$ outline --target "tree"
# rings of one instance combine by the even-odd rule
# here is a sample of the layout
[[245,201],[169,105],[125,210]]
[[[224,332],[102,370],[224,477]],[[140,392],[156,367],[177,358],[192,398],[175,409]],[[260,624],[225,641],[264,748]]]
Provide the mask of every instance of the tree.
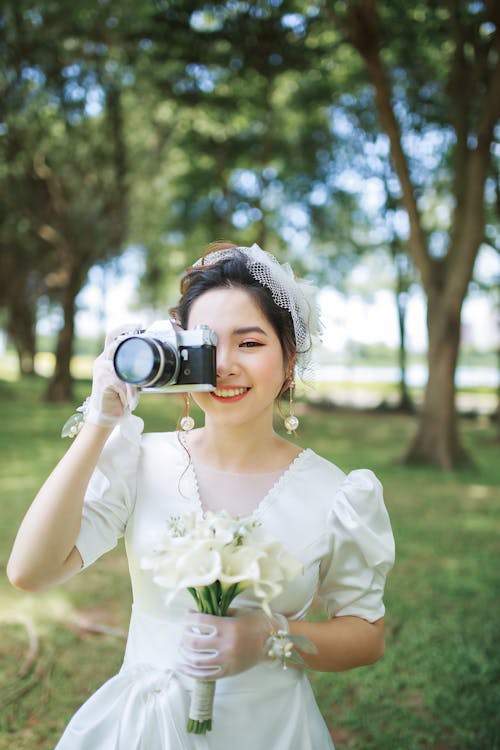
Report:
[[0,306],[6,310],[6,329],[17,353],[21,375],[33,375],[36,349],[36,311],[37,301],[44,286],[43,275],[40,270],[45,260],[41,241],[33,232],[28,218],[20,219],[18,214],[10,211],[10,196],[6,193],[6,200],[2,207],[5,212],[1,222],[0,239]]
[[410,289],[415,284],[415,272],[411,257],[397,227],[398,209],[398,203],[390,187],[394,181],[392,173],[385,176],[384,182],[385,196],[385,204],[382,219],[385,225],[388,236],[386,242],[395,272],[394,292],[397,310],[399,337],[398,357],[400,374],[399,383],[399,401],[396,407],[399,411],[412,413],[416,410],[407,383],[407,363],[406,326],[407,308]]
[[[267,3],[233,5],[228,3],[215,4],[198,11],[195,3],[159,3],[156,17],[143,20],[144,26],[133,34],[149,41],[140,57],[136,86],[155,99],[150,89],[155,85],[157,100],[148,111],[150,124],[143,123],[151,151],[143,150],[139,201],[134,201],[133,232],[139,243],[146,244],[146,272],[143,278],[144,299],[156,308],[182,267],[198,255],[209,239],[230,238],[245,245],[257,241],[279,252],[286,246],[282,229],[292,223],[285,213],[291,202],[307,201],[317,164],[310,154],[329,138],[327,103],[332,92],[323,84],[317,69],[324,58],[321,47],[313,53],[306,43],[306,30],[283,23],[283,10]],[[315,108],[304,108],[304,90],[315,86]],[[300,87],[303,100],[298,102],[297,91]],[[164,204],[162,215],[155,207]],[[151,168],[155,177],[151,191]]]
[[6,328],[18,355],[21,374],[33,374],[36,345],[36,301],[44,288],[44,276],[50,269],[50,262],[45,244],[38,234],[38,222],[35,216],[42,203],[42,192],[32,169],[32,156],[46,122],[37,92],[39,81],[36,71],[24,66],[22,52],[25,42],[19,8],[13,16],[12,32],[7,28],[5,15],[0,38],[3,66],[0,102],[0,147],[1,161],[0,180],[2,199],[0,205],[0,306],[6,310],[7,316]]
[[[456,416],[454,377],[459,347],[461,309],[473,272],[474,262],[484,236],[484,195],[490,169],[490,150],[500,115],[500,6],[494,0],[470,4],[456,0],[447,4],[425,2],[388,4],[371,0],[352,0],[346,3],[328,3],[331,20],[346,34],[346,40],[359,54],[365,65],[380,123],[390,143],[391,158],[400,184],[401,200],[409,219],[409,247],[427,296],[428,356],[429,374],[418,431],[406,457],[408,461],[432,463],[444,469],[467,463],[468,457],[459,439]],[[423,208],[433,190],[451,205],[447,233],[429,230],[423,219]],[[442,157],[434,166],[434,180],[419,181],[415,163],[432,144],[432,138]]]
[[[2,40],[7,70],[3,102],[3,147],[6,158],[2,178],[9,197],[5,211],[7,222],[2,237],[9,289],[15,284],[18,293],[6,303],[12,307],[11,318],[18,322],[26,321],[31,335],[29,345],[33,348],[34,313],[36,293],[27,294],[33,278],[42,280],[38,287],[60,303],[63,313],[63,324],[58,335],[55,370],[46,395],[52,400],[71,399],[70,365],[74,333],[75,301],[91,266],[121,252],[125,235],[126,167],[121,100],[122,68],[114,63],[107,44],[106,10],[76,4],[69,15],[62,14],[57,4],[44,6],[28,2],[11,2],[3,9]],[[11,325],[15,341],[21,334]],[[15,262],[6,263],[10,256]]]
[[[51,247],[58,262],[57,284],[51,289],[51,297],[59,299],[63,312],[63,324],[58,334],[55,370],[48,387],[48,399],[53,400],[67,400],[71,393],[70,363],[73,351],[74,327],[76,297],[84,284],[88,271],[94,264],[105,261],[122,250],[126,230],[123,155],[121,151],[121,133],[113,132],[114,127],[121,128],[119,109],[119,101],[108,101],[103,123],[100,117],[83,119],[67,133],[58,150],[47,155],[39,154],[35,164],[35,170],[46,191],[46,220],[39,230],[41,236]],[[110,90],[107,97],[118,97],[117,91]],[[118,125],[112,121],[114,117],[118,117]]]

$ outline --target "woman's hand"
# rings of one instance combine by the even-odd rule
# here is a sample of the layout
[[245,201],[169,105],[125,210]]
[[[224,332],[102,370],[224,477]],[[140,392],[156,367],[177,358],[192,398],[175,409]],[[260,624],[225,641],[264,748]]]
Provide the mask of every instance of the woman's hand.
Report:
[[183,674],[196,679],[211,680],[234,675],[249,669],[266,658],[265,646],[273,626],[263,611],[256,610],[231,617],[221,617],[195,612],[188,613],[180,646],[180,657],[177,667]]
[[129,324],[115,328],[107,335],[103,353],[94,361],[92,391],[85,409],[85,421],[103,427],[114,427],[123,416],[131,411],[137,406],[138,400],[137,388],[118,379],[113,366],[113,355],[120,340],[137,327]]
[[[232,617],[216,617],[191,611],[187,618],[180,647],[179,671],[196,679],[211,680],[236,674],[254,666],[264,659],[273,657],[268,651],[268,639],[274,630],[288,631],[293,640],[293,644],[302,659],[302,666],[321,671],[337,672],[373,663],[384,655],[384,618],[371,623],[357,616],[340,616],[324,622],[288,621],[281,615],[273,615],[272,621],[259,609]],[[305,641],[307,648],[302,647],[301,641]]]

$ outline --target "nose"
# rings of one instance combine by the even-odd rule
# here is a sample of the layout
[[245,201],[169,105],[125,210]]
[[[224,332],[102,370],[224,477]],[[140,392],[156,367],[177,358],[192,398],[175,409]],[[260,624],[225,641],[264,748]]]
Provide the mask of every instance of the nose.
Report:
[[238,369],[235,360],[234,354],[231,348],[223,344],[218,344],[216,351],[216,373],[218,378],[221,379],[236,374]]

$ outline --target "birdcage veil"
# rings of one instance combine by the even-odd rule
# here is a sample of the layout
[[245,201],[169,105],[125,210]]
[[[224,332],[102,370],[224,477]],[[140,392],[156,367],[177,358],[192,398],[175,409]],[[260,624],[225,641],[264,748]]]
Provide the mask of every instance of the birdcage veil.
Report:
[[311,365],[311,347],[320,334],[320,324],[317,306],[317,296],[315,286],[309,282],[297,279],[288,263],[281,264],[272,254],[261,249],[256,243],[250,247],[237,246],[211,250],[193,264],[193,268],[216,264],[239,253],[243,256],[248,270],[257,282],[269,290],[276,305],[288,311],[292,317],[297,353],[297,373],[304,378]]

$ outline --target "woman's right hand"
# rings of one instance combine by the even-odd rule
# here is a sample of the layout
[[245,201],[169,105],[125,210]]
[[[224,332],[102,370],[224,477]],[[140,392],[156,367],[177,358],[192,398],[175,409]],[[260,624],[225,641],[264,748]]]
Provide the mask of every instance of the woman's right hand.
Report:
[[120,340],[138,327],[130,324],[115,328],[107,334],[104,349],[94,362],[93,369],[92,391],[85,409],[85,421],[103,427],[114,427],[122,417],[131,412],[138,404],[138,393],[137,388],[125,383],[118,378],[113,367],[113,355]]

